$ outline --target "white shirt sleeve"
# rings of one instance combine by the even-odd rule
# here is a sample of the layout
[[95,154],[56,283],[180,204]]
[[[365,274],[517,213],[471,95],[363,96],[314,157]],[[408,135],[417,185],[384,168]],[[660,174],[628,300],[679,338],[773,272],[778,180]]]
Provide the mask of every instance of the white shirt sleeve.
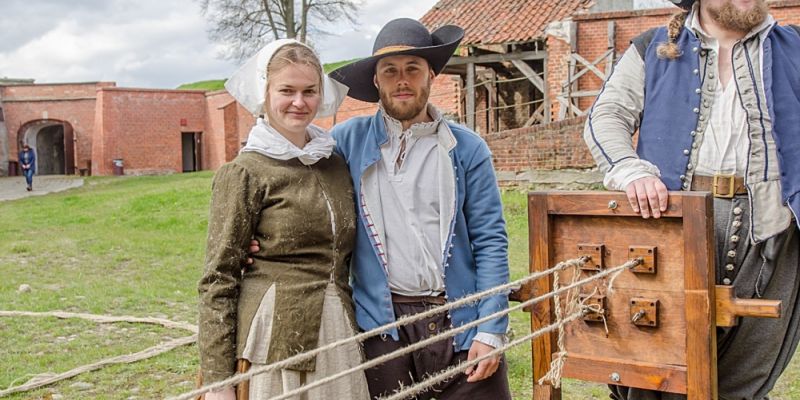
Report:
[[653,164],[645,160],[636,158],[634,159],[627,159],[619,162],[610,170],[606,173],[603,182],[605,187],[610,190],[625,191],[629,184],[638,179],[646,177],[661,177],[660,170]]
[[652,176],[660,177],[660,173],[654,165],[639,158],[634,148],[633,137],[639,126],[642,111],[644,106],[645,74],[644,63],[635,46],[631,45],[615,65],[613,72],[607,79],[588,116],[584,131],[584,138],[601,171],[605,172],[604,185],[611,190],[624,190],[630,182],[643,177]]
[[487,345],[491,346],[496,349],[504,346],[507,341],[506,335],[483,332],[478,332],[472,341],[477,341]]

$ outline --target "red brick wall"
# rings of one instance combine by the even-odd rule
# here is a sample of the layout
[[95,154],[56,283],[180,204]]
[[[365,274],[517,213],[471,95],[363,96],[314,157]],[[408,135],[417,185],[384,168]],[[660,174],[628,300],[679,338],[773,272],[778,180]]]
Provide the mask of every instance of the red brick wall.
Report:
[[[664,25],[674,13],[679,11],[675,8],[660,9],[576,15],[572,18],[578,23],[578,54],[592,62],[606,51],[608,42],[608,21],[616,21],[615,43],[618,57],[630,46],[630,41],[641,33],[651,28]],[[772,15],[782,24],[800,24],[800,0],[784,0],[780,1],[769,1]],[[579,80],[579,90],[594,90],[601,88],[602,82],[594,73],[588,73]],[[580,107],[585,109],[591,106],[595,98],[589,97],[581,100]],[[555,79],[562,84],[565,80],[566,72],[560,77],[551,75],[550,80]],[[605,70],[605,64],[600,64],[601,70]],[[560,86],[557,92],[550,92],[554,94],[560,93]]]
[[[125,174],[171,172],[182,172],[181,132],[202,132],[206,135],[206,118],[205,93],[201,91],[133,89],[123,88],[104,88],[98,91],[98,101],[95,151],[93,159],[93,174],[108,175],[113,172],[112,160],[120,158],[124,160]],[[186,119],[186,126],[181,126],[181,119]]]
[[570,52],[570,45],[566,41],[549,35],[546,39],[547,53],[546,67],[547,69],[546,83],[550,101],[551,117],[551,121],[557,121],[560,112],[561,106],[556,97],[561,93],[562,88],[562,84],[566,81],[568,73],[568,59]]
[[8,133],[9,159],[16,160],[18,151],[19,135],[26,132],[19,132],[26,124],[43,120],[63,122],[71,125],[73,129],[75,142],[75,159],[76,167],[83,168],[92,157],[92,140],[94,132],[96,95],[98,88],[113,87],[115,83],[109,82],[56,84],[42,85],[20,85],[0,87],[0,95],[3,100],[3,110]]
[[[539,127],[540,130],[520,129],[488,135],[486,139],[495,154],[495,167],[501,171],[518,171],[526,169],[547,169],[592,167],[594,163],[582,139],[582,123],[573,124],[567,120],[564,126],[561,122]],[[608,21],[615,21],[615,45],[618,58],[630,45],[630,41],[641,33],[651,28],[664,25],[677,10],[675,8],[574,15],[573,20],[577,25],[577,40],[578,54],[592,62],[608,49]],[[567,58],[570,52],[569,43],[553,36],[548,36],[546,41],[548,53],[547,65],[548,73],[547,81],[551,102],[551,115],[556,121],[561,106],[556,99],[567,78]],[[769,1],[771,13],[781,24],[800,24],[800,0]],[[587,73],[580,79],[578,90],[595,90],[601,88],[602,82],[594,73]],[[590,108],[595,97],[588,97],[581,100],[580,107],[584,109]],[[532,143],[535,137],[543,139],[542,143]],[[605,71],[605,64],[601,63],[599,68]],[[566,135],[559,139],[558,134]]]
[[206,130],[202,138],[203,142],[203,169],[215,169],[222,165],[226,161],[225,146],[225,108],[227,104],[234,101],[231,96],[224,91],[217,91],[206,94]]
[[221,90],[206,94],[206,129],[203,135],[203,169],[215,170],[225,163],[235,158],[240,148],[241,141],[246,140],[246,136],[256,120],[249,112],[239,105],[227,91]]
[[547,170],[571,168],[591,168],[595,164],[582,137],[585,117],[577,117],[548,124],[521,128],[483,135],[492,152],[495,169],[499,171],[510,171],[514,172],[541,169]]

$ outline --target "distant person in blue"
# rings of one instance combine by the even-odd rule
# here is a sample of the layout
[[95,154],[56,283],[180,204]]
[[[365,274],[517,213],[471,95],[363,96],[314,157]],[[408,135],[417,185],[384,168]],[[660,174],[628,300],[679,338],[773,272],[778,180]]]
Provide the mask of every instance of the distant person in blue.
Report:
[[32,191],[33,176],[36,170],[36,157],[34,152],[28,144],[24,144],[21,151],[19,152],[18,159],[23,171],[26,180],[27,186],[27,191]]

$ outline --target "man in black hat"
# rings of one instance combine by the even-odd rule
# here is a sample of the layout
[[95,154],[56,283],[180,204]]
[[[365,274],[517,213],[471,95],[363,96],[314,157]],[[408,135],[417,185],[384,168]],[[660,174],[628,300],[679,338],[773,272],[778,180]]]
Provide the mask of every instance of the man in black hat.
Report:
[[[760,298],[782,300],[781,319],[742,318],[736,327],[716,330],[719,399],[764,400],[795,352],[800,336],[800,233],[796,219],[800,209],[800,36],[796,27],[779,26],[769,13],[765,0],[671,0],[685,10],[671,19],[667,27],[652,29],[638,37],[616,65],[588,116],[584,136],[605,177],[604,183],[609,189],[625,191],[634,210],[646,217],[658,217],[666,210],[669,190],[696,190],[713,192],[718,285],[732,285],[738,298]],[[686,396],[618,387],[612,389],[617,399],[653,400],[680,399]],[[634,148],[632,137],[638,128],[638,145]]]
[[[488,147],[478,135],[464,127],[443,120],[441,112],[428,102],[432,81],[444,67],[463,37],[463,30],[455,26],[444,26],[431,33],[417,21],[403,18],[391,21],[377,35],[372,56],[333,71],[330,76],[350,87],[348,95],[363,101],[379,103],[379,110],[374,116],[354,118],[336,126],[332,131],[338,150],[346,158],[353,179],[359,219],[356,246],[352,257],[351,272],[357,323],[362,330],[370,330],[394,321],[401,316],[414,314],[459,298],[506,283],[508,279],[507,242],[501,202]],[[419,382],[451,365],[480,357],[505,344],[508,317],[488,320],[456,336],[402,357],[393,359],[366,372],[371,394],[376,397]],[[470,305],[387,332],[364,342],[365,353],[370,360],[443,331],[483,318],[508,307],[506,295],[494,295]],[[510,399],[505,363],[502,357],[494,356],[484,360],[458,377],[433,387],[417,399]]]

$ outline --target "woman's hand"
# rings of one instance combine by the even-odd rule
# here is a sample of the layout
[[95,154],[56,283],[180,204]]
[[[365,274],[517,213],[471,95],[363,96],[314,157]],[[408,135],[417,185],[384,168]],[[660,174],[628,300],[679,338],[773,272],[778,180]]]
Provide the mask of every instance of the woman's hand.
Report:
[[246,259],[246,264],[247,265],[243,266],[243,269],[253,264],[253,260],[252,255],[258,253],[260,250],[260,246],[258,240],[252,239],[250,245],[248,249],[248,256]]
[[209,392],[204,395],[204,400],[236,400],[236,395],[234,387],[228,387],[216,392]]

